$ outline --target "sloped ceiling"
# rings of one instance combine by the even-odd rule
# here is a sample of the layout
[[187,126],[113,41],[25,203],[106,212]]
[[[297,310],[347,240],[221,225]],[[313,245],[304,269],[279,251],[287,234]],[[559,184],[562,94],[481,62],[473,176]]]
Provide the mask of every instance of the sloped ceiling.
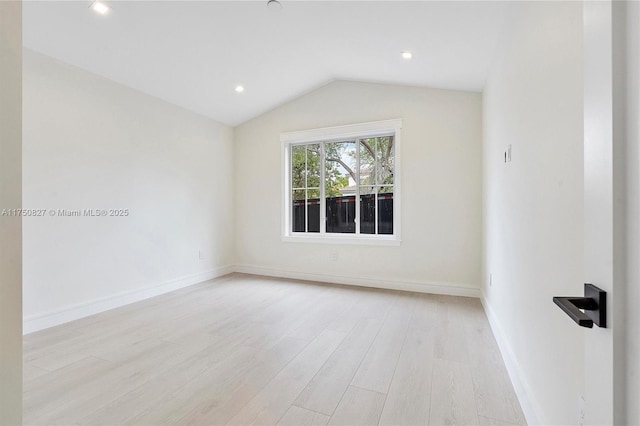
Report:
[[[91,1],[27,1],[23,9],[24,46],[230,125],[236,125],[333,80],[353,80],[476,91],[482,90],[494,53],[508,4],[504,2],[404,1],[281,1],[283,8],[277,12],[266,7],[266,1],[105,1],[112,8],[106,16],[99,15],[90,8]],[[404,60],[399,53],[406,50],[412,51],[414,59]],[[242,84],[246,90],[239,95],[233,88]]]

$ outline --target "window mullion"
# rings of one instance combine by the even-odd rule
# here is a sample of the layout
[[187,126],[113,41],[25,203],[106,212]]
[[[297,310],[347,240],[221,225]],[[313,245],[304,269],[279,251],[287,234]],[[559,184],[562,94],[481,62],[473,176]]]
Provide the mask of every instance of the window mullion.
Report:
[[374,166],[373,170],[374,172],[374,182],[376,186],[374,186],[374,234],[377,235],[379,234],[378,223],[378,217],[379,211],[378,207],[379,205],[378,196],[379,188],[378,190],[379,167],[377,155],[378,151],[378,146],[379,138],[375,138],[373,162]]
[[326,183],[325,176],[325,142],[320,142],[320,207],[320,233],[325,235],[326,231],[326,191],[325,187]]
[[305,218],[305,233],[308,233],[308,218],[309,214],[308,193],[308,171],[309,173],[308,166],[308,145],[304,145],[305,153],[305,171],[304,169],[305,177],[305,184],[304,182],[305,190],[304,189],[305,197],[304,208]]
[[289,174],[289,180],[290,184],[288,190],[289,208],[290,214],[290,218],[288,226],[291,233],[295,232],[294,231],[295,212],[293,190],[294,186],[293,179],[293,144],[288,146],[289,157],[288,159],[290,167]]
[[355,223],[356,227],[355,231],[355,235],[360,235],[360,173],[360,146],[361,140],[356,138],[356,172],[355,170],[356,178],[355,187],[356,191],[355,202]]

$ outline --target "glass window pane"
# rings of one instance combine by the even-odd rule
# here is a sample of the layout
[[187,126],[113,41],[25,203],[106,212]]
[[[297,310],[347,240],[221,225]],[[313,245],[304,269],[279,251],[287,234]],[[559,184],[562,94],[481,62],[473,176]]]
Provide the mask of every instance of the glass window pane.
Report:
[[395,157],[394,140],[393,136],[383,137],[377,138],[376,156],[377,158],[377,184],[381,185],[385,184],[389,185],[394,183],[394,167]]
[[371,186],[368,187],[364,186],[360,188],[360,234],[375,234],[375,210],[376,206],[375,199],[375,188]]
[[393,197],[394,199],[393,187],[382,187],[379,192],[378,199],[378,234],[393,234]]
[[325,183],[326,205],[326,233],[355,233],[355,204],[356,182],[356,141],[346,141],[342,142],[325,143]]
[[347,196],[355,194],[356,176],[356,145],[355,141],[349,141],[345,142],[325,143],[325,193],[327,197]]
[[306,151],[305,146],[291,146],[291,165],[292,177],[291,188],[305,188],[306,186],[305,180],[306,172]]
[[311,144],[306,146],[307,152],[307,187],[310,188],[320,187],[320,144]]
[[339,196],[335,197],[326,197],[326,214],[327,218],[326,225],[326,233],[355,233],[355,196]]
[[319,201],[320,197],[320,188],[309,188],[307,191],[307,198],[310,199],[314,199],[317,201]]
[[376,138],[360,139],[360,185],[375,185],[376,183],[375,177],[376,157],[375,153],[376,151]]
[[307,190],[307,212],[308,216],[307,225],[308,227],[307,232],[313,232],[317,233],[320,232],[320,188],[315,188]]
[[292,232],[305,232],[306,224],[305,219],[306,213],[306,209],[305,190],[294,190],[292,194]]
[[305,200],[306,197],[305,190],[294,190],[293,193],[293,200]]

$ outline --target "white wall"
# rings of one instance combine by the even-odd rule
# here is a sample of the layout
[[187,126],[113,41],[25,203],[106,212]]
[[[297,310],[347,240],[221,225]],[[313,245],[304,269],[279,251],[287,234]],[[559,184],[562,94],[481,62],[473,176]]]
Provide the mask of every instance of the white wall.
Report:
[[[341,81],[337,81],[271,111],[236,128],[235,141],[236,246],[239,270],[266,274],[300,277],[328,281],[458,294],[477,295],[479,286],[481,231],[481,95],[475,93]],[[401,147],[402,209],[402,244],[398,247],[338,245],[281,242],[282,173],[280,133],[301,130],[374,121],[401,117],[403,123]],[[338,252],[338,261],[331,261],[331,251]]]
[[[0,215],[0,425],[14,425],[21,424],[22,412],[22,297],[21,218]],[[21,205],[21,124],[22,102],[21,96],[22,78],[22,2],[0,2],[0,212],[4,209],[19,209]]]
[[[582,4],[578,2],[523,2],[512,4],[510,17],[484,93],[484,232],[483,289],[485,306],[529,422],[545,424],[576,424],[578,397],[583,391],[583,331],[552,302],[552,296],[583,294],[583,201]],[[505,164],[503,154],[512,144],[512,161]]]
[[[228,266],[233,264],[233,213],[232,166],[233,132],[231,128],[48,57],[26,50],[24,57],[24,204],[27,208],[48,210],[44,217],[24,219],[24,311],[26,332],[130,302],[229,272]],[[129,209],[130,217],[50,217],[48,209]],[[205,259],[199,259],[199,250]]]

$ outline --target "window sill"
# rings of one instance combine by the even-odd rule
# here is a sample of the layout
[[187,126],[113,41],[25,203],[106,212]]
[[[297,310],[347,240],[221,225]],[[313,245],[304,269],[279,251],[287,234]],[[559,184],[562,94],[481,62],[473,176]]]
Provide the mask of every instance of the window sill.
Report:
[[351,245],[367,245],[390,246],[401,246],[401,240],[396,236],[357,236],[331,235],[325,234],[323,235],[316,235],[312,236],[308,235],[286,235],[281,237],[282,242],[295,243],[305,243],[328,244]]

